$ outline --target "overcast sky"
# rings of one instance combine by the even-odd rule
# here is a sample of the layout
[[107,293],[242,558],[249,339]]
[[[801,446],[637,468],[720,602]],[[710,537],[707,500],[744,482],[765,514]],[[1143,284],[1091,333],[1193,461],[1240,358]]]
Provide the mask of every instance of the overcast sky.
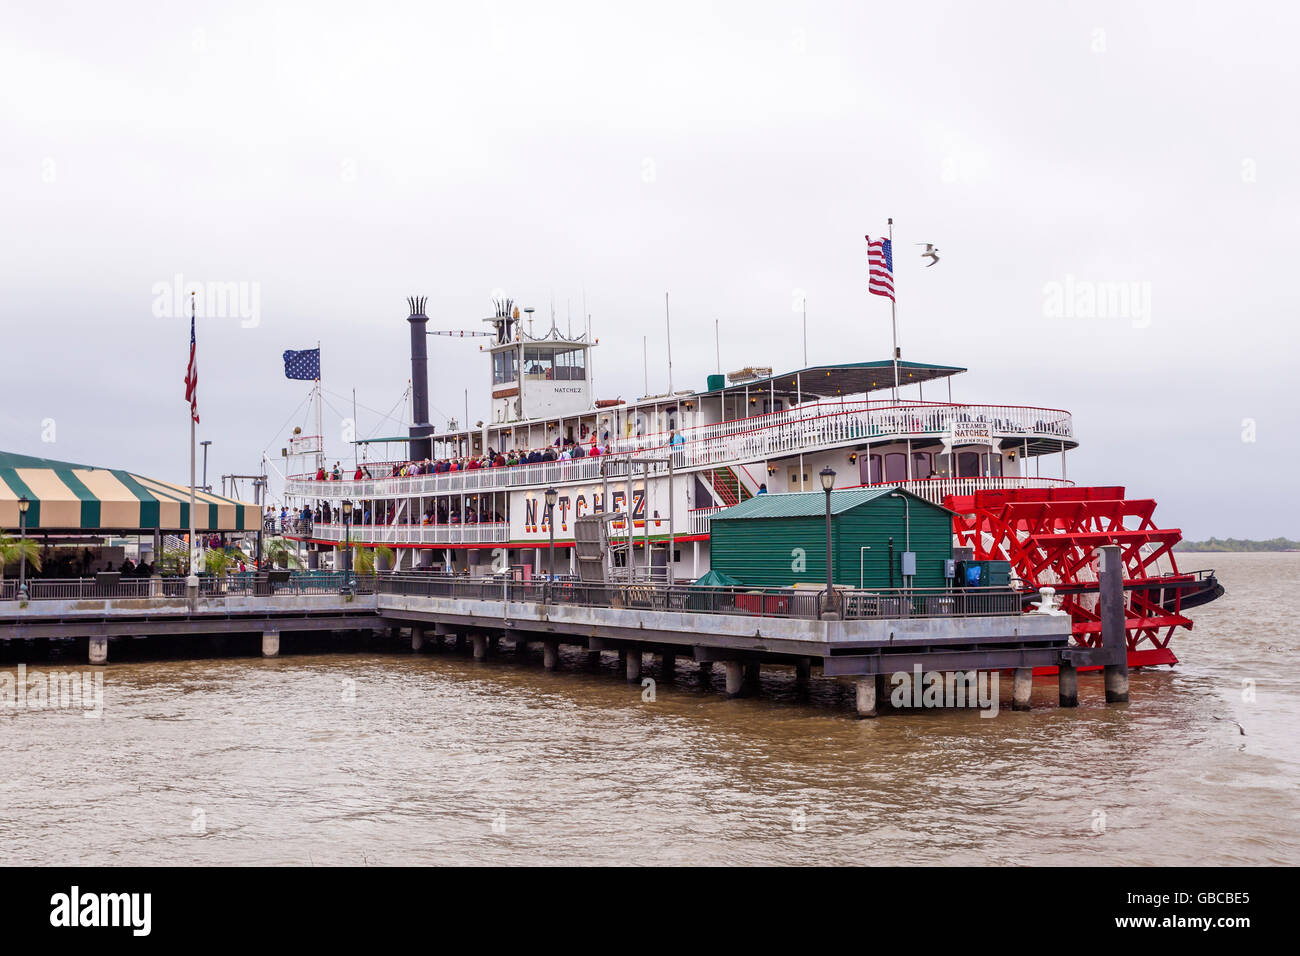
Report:
[[[641,335],[650,335],[651,391],[667,388],[662,295],[673,295],[674,386],[702,386],[714,363],[713,319],[722,322],[722,366],[802,364],[797,297],[807,294],[811,362],[887,359],[890,343],[888,300],[866,294],[865,241],[894,216],[900,335],[904,358],[969,367],[953,384],[956,400],[1070,408],[1082,447],[1070,455],[1069,477],[1159,500],[1158,521],[1193,536],[1300,536],[1297,489],[1297,149],[1295,43],[1300,14],[1277,3],[1081,3],[529,4],[69,4],[1,2],[0,17],[0,354],[5,358],[0,448],[188,481],[187,319],[157,304],[157,288],[175,280],[245,284],[258,309],[199,320],[201,437],[213,440],[209,475],[256,472],[264,448],[276,457],[310,384],[283,379],[281,351],[322,345],[331,459],[345,457],[338,430],[356,387],[362,435],[400,430],[379,415],[399,402],[409,376],[405,296],[429,295],[430,328],[480,328],[494,288],[580,327],[583,296],[602,344],[593,358],[599,398],[641,394]],[[473,340],[430,339],[434,423],[461,414],[468,387],[471,420],[485,417],[489,366]],[[1125,315],[1089,314],[1083,283],[1121,283],[1138,293]],[[1079,307],[1061,309],[1050,290],[1070,277]],[[942,261],[925,269],[916,241],[936,242]]]

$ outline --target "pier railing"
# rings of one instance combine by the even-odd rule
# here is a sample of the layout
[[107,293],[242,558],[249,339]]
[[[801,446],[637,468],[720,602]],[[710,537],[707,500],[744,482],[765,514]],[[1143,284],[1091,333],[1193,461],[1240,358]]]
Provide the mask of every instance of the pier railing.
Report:
[[[504,578],[460,578],[445,575],[412,573],[381,576],[377,582],[378,593],[469,600],[499,601],[678,612],[817,619],[822,613],[823,590],[786,588],[702,587],[645,583],[606,584],[534,579],[526,582]],[[839,613],[844,619],[927,618],[1016,615],[1022,612],[1026,593],[1004,588],[866,590],[835,588]]]
[[[301,571],[275,577],[266,572],[234,573],[222,576],[199,575],[199,594],[203,597],[230,595],[268,596],[274,594],[338,594],[348,582],[354,593],[375,593],[377,575],[350,574],[342,571]],[[82,600],[123,600],[156,598],[181,599],[187,597],[186,576],[173,576],[150,578],[129,578],[112,581],[94,577],[66,579],[35,578],[26,581],[27,601]],[[14,601],[19,599],[17,581],[7,580],[0,584],[0,601]]]

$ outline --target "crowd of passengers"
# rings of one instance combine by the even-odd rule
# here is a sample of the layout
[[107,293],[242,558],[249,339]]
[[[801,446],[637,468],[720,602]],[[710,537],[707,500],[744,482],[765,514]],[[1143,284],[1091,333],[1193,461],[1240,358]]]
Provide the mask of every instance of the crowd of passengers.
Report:
[[[505,520],[502,514],[487,507],[467,503],[463,512],[458,501],[429,506],[421,516],[420,524],[471,524],[501,522]],[[396,505],[391,502],[381,502],[372,509],[371,502],[365,502],[353,511],[352,519],[354,523],[365,525],[392,525],[396,516]],[[313,508],[304,507],[302,511],[295,515],[305,526],[314,523],[330,524],[335,518],[342,520],[340,508],[331,508],[329,502],[321,501]],[[280,515],[281,531],[285,530],[289,523],[288,509],[282,509]]]
[[[603,445],[597,443],[594,434],[588,448],[572,439],[556,439],[554,445],[543,449],[523,450],[513,449],[507,452],[499,452],[489,448],[484,456],[477,457],[428,459],[375,467],[373,471],[368,464],[359,464],[351,480],[361,480],[449,473],[487,468],[510,467],[560,461],[566,461],[611,454],[609,435],[607,430],[602,437]],[[314,476],[317,481],[343,481],[343,471],[338,461],[328,473],[322,466]],[[668,444],[673,447],[684,443],[682,436],[674,429],[670,431]]]
[[[540,450],[499,452],[489,448],[485,455],[478,457],[431,459],[371,467],[366,464],[357,465],[352,480],[450,473],[471,470],[574,460],[611,454],[608,439],[602,447],[593,441],[588,448],[567,438],[562,444],[558,439],[555,446]],[[317,481],[343,480],[343,472],[338,461],[328,473],[322,466],[315,475]]]

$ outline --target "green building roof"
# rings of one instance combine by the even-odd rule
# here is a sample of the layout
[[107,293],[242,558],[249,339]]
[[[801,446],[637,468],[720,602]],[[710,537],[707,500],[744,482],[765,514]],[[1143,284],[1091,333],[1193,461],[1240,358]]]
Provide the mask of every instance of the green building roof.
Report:
[[[711,517],[711,521],[762,518],[792,518],[824,516],[826,507],[825,492],[795,492],[791,493],[757,495],[744,502],[716,513]],[[926,506],[938,508],[942,507],[897,486],[879,486],[868,488],[832,491],[830,495],[831,514],[836,515],[897,492]]]

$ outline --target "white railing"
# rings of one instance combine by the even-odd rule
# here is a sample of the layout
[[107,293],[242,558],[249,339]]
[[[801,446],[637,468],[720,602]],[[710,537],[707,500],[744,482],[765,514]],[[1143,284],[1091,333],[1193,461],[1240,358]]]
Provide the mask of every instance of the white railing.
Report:
[[426,545],[503,543],[509,540],[509,527],[507,522],[478,523],[443,525],[353,525],[349,533],[341,523],[315,523],[311,534],[314,539],[342,543],[347,540],[360,545]]
[[723,510],[722,506],[714,506],[694,509],[689,512],[691,534],[709,534],[710,518],[719,511]]
[[[286,481],[286,495],[307,498],[330,499],[353,499],[441,495],[450,493],[501,490],[517,487],[538,487],[600,479],[603,465],[610,480],[627,478],[627,457],[590,456],[575,460],[475,469],[450,473],[357,480],[325,481],[297,478]],[[652,472],[664,470],[664,466],[652,466]],[[642,470],[639,466],[635,474],[640,475]]]
[[[1072,440],[1072,423],[1068,412],[1035,408],[977,405],[920,404],[903,406],[871,407],[863,404],[839,406],[822,403],[815,409],[788,411],[696,429],[707,434],[673,447],[675,467],[684,468],[734,461],[767,459],[818,448],[854,442],[918,438],[942,438],[954,422],[987,424],[997,438],[1034,440],[1049,439]],[[647,439],[631,439],[614,448],[616,453],[635,450],[629,446]]]
[[[1020,406],[974,405],[928,402],[857,401],[811,403],[778,412],[684,429],[679,433],[686,444],[747,436],[757,431],[769,435],[793,430],[815,441],[829,423],[833,432],[839,423],[847,420],[864,427],[869,434],[908,436],[935,435],[946,432],[952,421],[990,424],[996,434],[1072,438],[1071,414],[1063,410]],[[668,435],[659,434],[614,440],[610,446],[616,454],[666,446]]]
[[[954,422],[988,424],[995,438],[1017,440],[1073,440],[1071,413],[1036,407],[934,403],[828,403],[822,402],[770,414],[686,429],[682,443],[671,446],[676,469],[715,464],[764,459],[852,442],[944,436]],[[287,496],[332,500],[436,495],[564,484],[601,478],[603,466],[611,479],[626,478],[629,455],[665,450],[663,434],[612,441],[613,456],[586,457],[578,460],[478,469],[445,474],[322,482],[298,477],[285,483]]]
[[981,490],[1034,489],[1072,487],[1075,483],[1066,479],[1025,476],[986,476],[984,477],[912,479],[894,482],[882,482],[864,487],[900,486],[904,489],[937,504],[942,504],[944,497],[951,495],[969,495]]

